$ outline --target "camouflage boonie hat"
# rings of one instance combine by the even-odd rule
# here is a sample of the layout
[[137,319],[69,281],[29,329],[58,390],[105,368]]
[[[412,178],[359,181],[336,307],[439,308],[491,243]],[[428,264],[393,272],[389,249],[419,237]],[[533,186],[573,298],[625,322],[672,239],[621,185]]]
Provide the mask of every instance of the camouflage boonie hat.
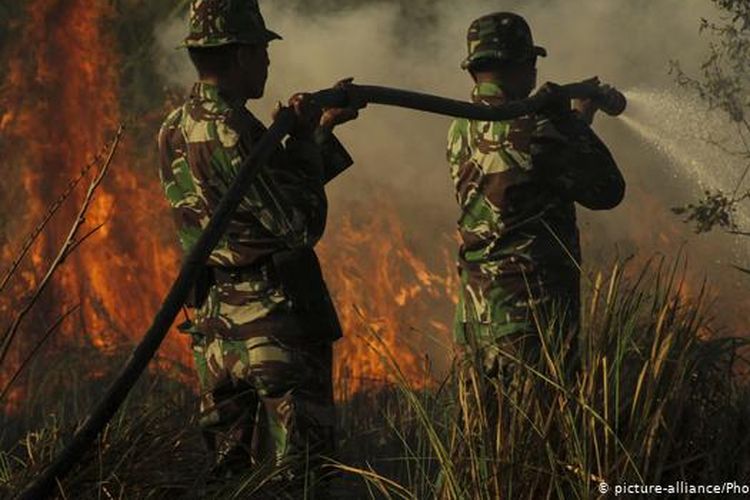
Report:
[[247,44],[261,44],[282,38],[278,34],[267,29],[259,8],[257,0],[192,0],[189,20],[190,32],[182,46],[188,48],[215,47],[234,43]]
[[547,55],[546,49],[534,45],[530,28],[524,18],[514,13],[502,12],[484,16],[474,21],[469,28],[467,36],[468,46],[468,56],[461,65],[463,69],[468,69],[475,62],[482,59],[494,59],[502,61],[524,61],[539,55],[543,57]]

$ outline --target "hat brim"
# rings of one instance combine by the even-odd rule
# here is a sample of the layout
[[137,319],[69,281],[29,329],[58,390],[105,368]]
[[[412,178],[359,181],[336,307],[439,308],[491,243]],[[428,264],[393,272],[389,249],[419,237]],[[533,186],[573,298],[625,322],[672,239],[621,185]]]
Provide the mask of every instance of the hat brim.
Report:
[[[283,37],[277,33],[273,31],[266,29],[266,37],[268,42],[276,40],[283,40]],[[546,55],[546,50],[545,53]]]
[[233,44],[255,45],[261,43],[269,43],[275,40],[283,40],[283,38],[276,32],[266,29],[264,34],[257,38],[253,39],[234,38],[230,36],[224,39],[220,39],[209,42],[210,41],[192,39],[189,37],[180,45],[175,49],[203,48],[216,47]]
[[[461,63],[461,68],[466,70],[476,61],[483,59],[513,60],[505,51],[491,50],[485,50],[474,53]],[[533,46],[530,55],[534,57],[547,57],[547,52],[545,48],[537,46]]]

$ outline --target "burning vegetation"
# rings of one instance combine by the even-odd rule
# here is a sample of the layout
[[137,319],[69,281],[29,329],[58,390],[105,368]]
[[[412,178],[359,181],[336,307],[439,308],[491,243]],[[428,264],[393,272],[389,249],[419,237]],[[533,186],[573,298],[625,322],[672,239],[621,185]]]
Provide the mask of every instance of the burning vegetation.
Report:
[[[9,78],[4,82],[2,96],[2,119],[5,150],[17,184],[6,190],[23,192],[12,197],[24,207],[6,206],[15,216],[12,234],[30,233],[68,184],[85,170],[87,182],[99,169],[86,167],[104,160],[99,153],[113,138],[121,121],[118,68],[122,65],[115,44],[104,23],[114,14],[111,6],[103,2],[40,0],[29,3],[16,43],[8,49]],[[143,146],[126,139],[86,216],[83,232],[97,230],[67,258],[36,305],[34,315],[27,318],[13,348],[16,358],[35,342],[55,317],[78,303],[79,311],[62,324],[50,350],[63,350],[72,343],[91,343],[106,357],[130,344],[148,324],[150,312],[155,310],[179,265],[180,256],[174,245],[165,245],[158,236],[159,209],[162,202],[151,178],[136,167],[144,161]],[[86,193],[81,187],[72,190],[31,247],[28,260],[20,267],[3,301],[10,317],[29,291],[35,289],[66,237]],[[189,356],[183,344],[175,340],[165,346],[164,357],[187,364]],[[3,247],[4,265],[9,266],[19,250],[16,240]],[[7,382],[7,366],[2,379]]]
[[[61,438],[71,430],[148,326],[177,272],[182,258],[156,175],[155,130],[169,105],[169,93],[162,91],[134,117],[131,105],[133,72],[112,26],[125,8],[146,9],[147,1],[105,2],[90,0],[30,0],[16,10],[4,50],[5,75],[0,86],[0,143],[3,159],[0,270],[12,270],[0,293],[1,358],[0,387],[6,429],[0,461],[0,494],[13,494],[49,462]],[[506,477],[534,499],[566,487],[589,496],[601,479],[715,479],[720,470],[731,480],[747,473],[748,457],[731,444],[747,419],[744,395],[729,376],[740,340],[699,341],[712,327],[704,311],[700,286],[681,280],[678,271],[661,266],[655,280],[638,280],[640,269],[590,276],[586,319],[588,375],[575,386],[556,379],[564,353],[552,352],[550,365],[535,367],[539,375],[560,383],[560,403],[553,417],[565,422],[565,432],[579,432],[576,422],[585,422],[582,437],[557,457],[532,431],[550,418],[521,395],[517,401],[515,448],[496,452],[497,477],[505,463],[527,463],[529,470],[511,468]],[[352,477],[352,492],[363,483],[382,492],[408,492],[404,498],[435,497],[434,475],[441,470],[447,482],[446,499],[469,493],[487,499],[510,487],[478,483],[481,457],[470,454],[466,461],[453,460],[464,431],[453,418],[461,409],[454,404],[473,405],[472,395],[455,396],[453,387],[436,389],[450,357],[450,320],[458,285],[453,260],[455,242],[451,233],[432,236],[433,247],[427,255],[416,250],[408,234],[411,228],[384,191],[370,190],[368,195],[333,214],[328,235],[319,249],[326,278],[337,304],[346,337],[337,345],[335,374],[338,397],[343,401],[341,419],[343,474]],[[137,498],[191,493],[205,470],[192,414],[195,399],[189,340],[173,330],[166,341],[153,368],[119,421],[111,424],[97,451],[106,472],[100,472],[91,456],[60,491],[81,499],[103,494]],[[58,266],[54,262],[87,197],[85,186],[99,174],[121,123],[127,126],[104,181],[98,187],[70,252]],[[672,220],[656,232],[648,225],[633,225],[633,239],[653,248],[680,240]],[[217,498],[251,494],[257,481],[214,486]],[[22,235],[32,235],[27,255],[14,267],[24,248]],[[652,195],[635,192],[644,205],[659,203]],[[54,276],[36,298],[36,293],[50,269]],[[579,394],[577,406],[563,402],[568,394]],[[481,435],[466,440],[482,450]],[[15,444],[25,434],[25,450]],[[737,454],[721,454],[724,445]],[[141,465],[128,467],[123,457]],[[33,300],[28,314],[19,314]]]
[[[9,74],[2,91],[2,132],[17,183],[5,200],[26,204],[22,211],[10,205],[5,210],[18,215],[12,222],[13,234],[29,234],[70,182],[86,170],[87,180],[97,173],[92,163],[102,162],[99,153],[112,139],[120,122],[128,122],[127,102],[120,97],[122,57],[108,28],[116,13],[112,5],[84,0],[36,0],[28,5],[16,42],[8,49]],[[80,305],[75,314],[67,318],[55,334],[48,351],[63,350],[72,343],[90,343],[106,358],[138,341],[176,275],[182,256],[173,234],[172,222],[157,180],[153,132],[168,105],[151,111],[146,123],[132,123],[136,131],[151,127],[152,135],[126,132],[111,169],[87,213],[83,231],[96,230],[56,271],[56,275],[17,335],[1,380],[6,383],[24,355],[44,332],[39,329],[73,306]],[[340,390],[355,391],[365,384],[385,382],[386,377],[376,355],[355,336],[367,324],[375,325],[383,340],[402,361],[410,380],[423,385],[426,379],[423,345],[398,336],[417,327],[418,318],[425,318],[433,306],[449,307],[454,272],[445,261],[434,272],[409,249],[398,214],[386,211],[374,217],[345,216],[328,224],[337,229],[322,248],[322,258],[348,337],[338,347],[337,372]],[[81,186],[70,193],[32,245],[28,260],[18,269],[2,300],[9,319],[29,290],[34,290],[67,234],[86,192]],[[174,331],[160,352],[161,367],[192,364],[188,339]],[[18,240],[3,246],[3,265],[8,268],[19,254]],[[449,328],[445,321],[436,320],[422,325],[445,337]],[[25,388],[17,384],[8,400],[19,402]],[[377,204],[376,198],[364,202]]]

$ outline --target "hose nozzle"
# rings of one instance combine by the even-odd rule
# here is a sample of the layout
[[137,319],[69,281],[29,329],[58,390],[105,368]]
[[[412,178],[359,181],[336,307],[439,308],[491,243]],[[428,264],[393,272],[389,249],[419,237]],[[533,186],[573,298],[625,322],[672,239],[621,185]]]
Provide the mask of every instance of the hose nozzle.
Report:
[[617,116],[623,113],[627,107],[627,100],[623,93],[612,86],[604,84],[599,86],[599,92],[593,99],[601,111],[611,116]]
[[611,85],[601,83],[597,76],[582,82],[564,86],[570,98],[585,98],[592,99],[601,111],[611,116],[617,116],[623,113],[627,107],[627,100],[624,94]]

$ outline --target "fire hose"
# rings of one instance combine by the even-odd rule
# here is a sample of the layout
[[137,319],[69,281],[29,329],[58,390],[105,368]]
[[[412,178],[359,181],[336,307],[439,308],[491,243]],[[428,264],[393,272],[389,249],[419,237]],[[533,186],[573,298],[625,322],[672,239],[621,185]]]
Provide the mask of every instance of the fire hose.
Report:
[[[260,172],[278,145],[295,126],[296,117],[292,109],[284,108],[278,114],[266,133],[254,146],[240,168],[237,176],[220,202],[200,237],[185,259],[177,277],[154,318],[152,324],[105,395],[78,428],[70,441],[54,460],[17,498],[21,500],[36,500],[49,497],[53,489],[79,461],[117,411],[157,351],[184,304],[198,273],[218,243],[251,182]],[[460,118],[483,121],[504,121],[541,111],[548,105],[550,96],[542,94],[492,107],[387,87],[351,85],[345,87],[323,90],[313,94],[313,99],[323,107],[345,107],[351,103],[359,103],[387,105]],[[623,112],[627,103],[625,97],[613,88],[600,85],[596,78],[561,87],[569,98],[589,98],[601,103],[600,108],[608,114],[615,116]]]

